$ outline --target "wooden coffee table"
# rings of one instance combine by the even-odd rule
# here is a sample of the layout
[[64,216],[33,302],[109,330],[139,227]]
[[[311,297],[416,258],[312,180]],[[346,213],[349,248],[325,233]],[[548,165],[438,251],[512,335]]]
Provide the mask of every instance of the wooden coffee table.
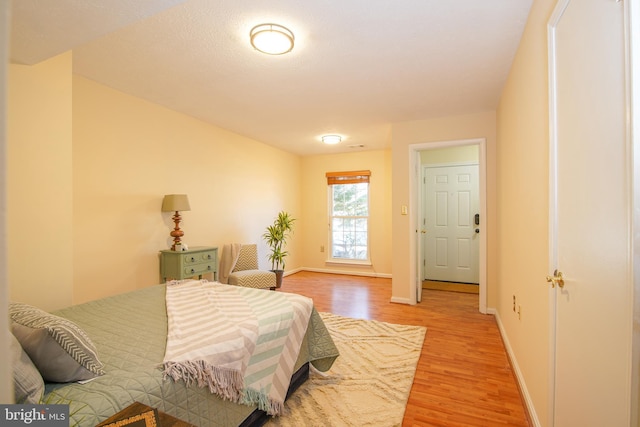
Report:
[[[96,426],[97,427],[103,427],[144,413],[155,409],[139,402],[135,402]],[[158,419],[157,427],[197,427],[193,425],[158,410],[157,409]],[[138,423],[143,423],[143,421],[139,421]],[[135,424],[138,425],[146,425],[144,424]]]

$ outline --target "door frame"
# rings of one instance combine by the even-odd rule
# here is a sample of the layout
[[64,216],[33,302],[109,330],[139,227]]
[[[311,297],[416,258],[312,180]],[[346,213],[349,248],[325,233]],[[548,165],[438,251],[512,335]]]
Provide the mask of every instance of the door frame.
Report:
[[[632,240],[632,273],[634,299],[633,304],[633,315],[634,323],[632,341],[632,359],[631,398],[632,402],[640,402],[640,252],[637,248],[640,248],[640,0],[625,2],[625,22],[627,34],[628,48],[628,62],[627,66],[629,70],[627,84],[629,93],[628,100],[628,107],[630,112],[629,139],[633,156],[630,167],[630,171],[632,182],[632,208],[633,212],[631,228]],[[631,425],[640,427],[640,408],[636,405],[632,405]]]
[[474,139],[450,140],[419,143],[409,145],[409,163],[413,170],[410,174],[409,186],[410,222],[415,229],[414,238],[410,239],[410,269],[413,273],[411,286],[412,294],[412,299],[419,295],[421,286],[419,262],[422,258],[422,250],[420,242],[420,220],[423,203],[420,184],[421,174],[420,152],[429,150],[471,145],[478,145],[479,153],[478,162],[479,166],[479,194],[480,228],[484,232],[480,233],[479,250],[479,313],[487,314],[487,231],[487,205],[486,200],[487,196],[486,173],[486,138],[472,138]]
[[[559,0],[550,18],[547,26],[548,54],[549,126],[549,219],[549,250],[548,270],[553,271],[553,265],[557,265],[557,249],[553,237],[557,235],[558,226],[556,214],[557,208],[557,148],[558,138],[557,105],[556,70],[557,66],[556,51],[556,30],[561,18],[569,4],[570,0]],[[556,365],[555,361],[556,349],[556,325],[557,293],[549,285],[548,290],[549,312],[549,326],[548,343],[549,347],[548,364],[549,368],[548,379],[547,403],[549,408],[547,422],[549,426],[553,426],[555,418],[555,389],[556,381],[555,377]]]

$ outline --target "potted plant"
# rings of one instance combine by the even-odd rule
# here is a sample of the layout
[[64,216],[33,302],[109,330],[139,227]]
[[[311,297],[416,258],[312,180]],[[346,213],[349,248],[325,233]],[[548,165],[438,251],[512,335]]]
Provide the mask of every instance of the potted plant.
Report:
[[288,213],[282,210],[278,215],[273,224],[267,227],[263,237],[271,251],[267,257],[271,263],[272,271],[276,273],[276,286],[278,289],[281,285],[285,266],[285,259],[288,254],[284,249],[288,238],[293,231],[293,224],[296,220]]

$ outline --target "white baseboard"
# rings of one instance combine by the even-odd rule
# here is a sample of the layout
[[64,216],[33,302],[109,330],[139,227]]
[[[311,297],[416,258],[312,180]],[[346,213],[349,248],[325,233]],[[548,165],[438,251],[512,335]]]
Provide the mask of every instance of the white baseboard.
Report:
[[298,269],[288,270],[283,273],[283,275],[285,277],[299,272],[304,270],[301,268],[296,268]]
[[405,298],[392,297],[390,301],[390,302],[395,303],[410,305],[415,305],[415,303],[410,300],[411,299]]
[[513,369],[529,415],[534,427],[542,427],[534,407],[531,397],[529,393],[523,376],[507,336],[499,315],[495,308],[487,308],[487,314],[492,314],[494,315],[508,356]]
[[292,274],[295,272],[304,271],[317,272],[321,273],[336,274],[350,275],[370,277],[383,278],[392,278],[392,275],[388,273],[366,272],[360,271],[340,270],[336,269],[316,268],[305,267],[301,267],[290,272],[286,272],[285,275]]

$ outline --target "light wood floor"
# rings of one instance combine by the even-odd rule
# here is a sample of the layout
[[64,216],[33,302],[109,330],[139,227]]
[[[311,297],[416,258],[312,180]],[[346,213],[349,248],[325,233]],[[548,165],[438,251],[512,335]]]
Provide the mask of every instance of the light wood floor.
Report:
[[422,289],[442,290],[456,292],[470,293],[479,294],[479,285],[475,284],[469,284],[450,282],[445,282],[428,280],[424,280],[422,284]]
[[435,290],[423,290],[423,302],[415,306],[391,303],[391,279],[304,272],[300,272],[284,278],[280,291],[298,293],[312,298],[317,310],[349,317],[369,319],[393,323],[426,326],[427,332],[404,418],[403,427],[412,426],[531,426],[528,418],[494,318],[495,317],[478,313],[478,295]]

